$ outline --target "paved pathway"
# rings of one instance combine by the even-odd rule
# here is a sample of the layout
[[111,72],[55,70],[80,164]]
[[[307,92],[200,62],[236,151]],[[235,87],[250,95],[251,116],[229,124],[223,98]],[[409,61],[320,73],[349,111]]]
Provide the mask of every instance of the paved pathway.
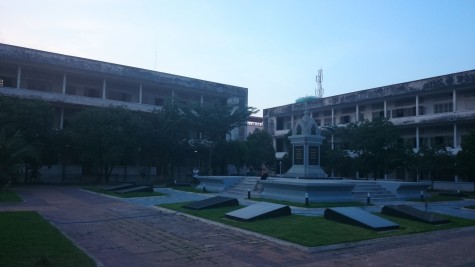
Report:
[[[97,261],[98,265],[118,267],[163,266],[475,266],[475,255],[472,250],[475,245],[475,227],[448,230],[398,237],[393,237],[354,243],[308,249],[269,238],[183,215],[150,207],[156,201],[172,201],[164,197],[129,200],[125,201],[88,192],[76,188],[66,187],[20,187],[15,189],[25,200],[25,203],[14,205],[0,205],[0,210],[36,210],[56,226]],[[179,193],[184,195],[180,198],[175,194],[176,199],[199,199],[207,196],[187,193]]]

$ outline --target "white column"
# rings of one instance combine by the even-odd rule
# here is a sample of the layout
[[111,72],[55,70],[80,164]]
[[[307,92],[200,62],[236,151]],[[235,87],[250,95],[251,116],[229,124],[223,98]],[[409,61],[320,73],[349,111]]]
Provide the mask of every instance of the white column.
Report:
[[[291,130],[295,129],[294,128],[294,115],[291,115]],[[295,134],[294,132],[293,134]]]
[[454,88],[453,93],[453,112],[456,112],[457,110],[457,102],[456,95],[456,91]]
[[62,106],[60,110],[60,126],[59,124],[60,129],[63,129],[64,125],[64,107]]
[[359,120],[359,105],[356,105],[356,111],[355,122],[358,122]]
[[107,85],[106,80],[104,77],[103,82],[102,95],[102,99],[106,99],[106,89]]
[[420,127],[416,126],[416,150],[419,151],[420,147],[420,140],[419,142],[420,138],[419,128]]
[[384,113],[383,117],[386,118],[387,118],[387,102],[388,101],[384,100]]
[[18,66],[17,79],[17,89],[20,89],[21,77],[22,72],[21,70],[21,66]]
[[458,124],[454,123],[453,134],[453,148],[457,148],[458,147],[457,140],[458,139],[457,136],[457,125]]
[[420,96],[416,95],[416,102],[415,115],[418,116],[419,116],[419,97]]
[[334,150],[334,135],[332,132],[331,137],[331,149]]
[[[67,77],[66,73],[64,73],[63,76],[62,90],[62,94],[65,94],[66,93],[66,89]],[[62,127],[61,128],[62,130]]]
[[331,121],[332,119],[331,125],[335,125],[336,123],[335,124],[334,113],[334,108],[332,108],[331,113]]
[[139,103],[142,104],[143,98],[143,90],[142,83],[140,83],[139,86]]
[[201,93],[200,98],[200,106],[202,107],[204,104],[204,97]]

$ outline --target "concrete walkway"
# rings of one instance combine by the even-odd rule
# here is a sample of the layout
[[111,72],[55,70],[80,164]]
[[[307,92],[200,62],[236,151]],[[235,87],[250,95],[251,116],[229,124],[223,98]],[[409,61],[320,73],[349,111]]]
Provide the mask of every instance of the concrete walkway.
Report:
[[[79,246],[95,259],[99,266],[126,267],[155,266],[475,266],[475,255],[472,250],[475,245],[475,227],[440,231],[314,248],[307,248],[215,223],[151,207],[156,203],[196,200],[208,197],[207,195],[169,191],[170,197],[159,197],[123,200],[97,194],[70,187],[19,187],[14,190],[25,199],[25,203],[13,205],[0,205],[0,211],[15,210],[35,210],[57,227]],[[441,209],[452,213],[456,208],[441,204]],[[467,216],[473,216],[474,211],[466,210]]]

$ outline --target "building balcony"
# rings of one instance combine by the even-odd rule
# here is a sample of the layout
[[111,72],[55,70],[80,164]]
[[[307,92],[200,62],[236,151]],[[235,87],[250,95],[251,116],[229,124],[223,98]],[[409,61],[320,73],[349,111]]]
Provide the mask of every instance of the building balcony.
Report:
[[475,111],[452,112],[433,114],[424,115],[407,117],[395,118],[389,119],[394,125],[398,126],[427,124],[448,122],[452,122],[452,123],[456,122],[471,121],[475,120]]
[[161,107],[157,106],[137,103],[98,98],[65,94],[31,90],[25,89],[20,89],[8,87],[0,87],[0,94],[2,95],[11,96],[30,99],[37,99],[55,103],[61,103],[82,106],[89,106],[108,107],[113,106],[117,107],[120,106],[124,107],[128,109],[139,111],[150,112],[154,110],[161,109]]

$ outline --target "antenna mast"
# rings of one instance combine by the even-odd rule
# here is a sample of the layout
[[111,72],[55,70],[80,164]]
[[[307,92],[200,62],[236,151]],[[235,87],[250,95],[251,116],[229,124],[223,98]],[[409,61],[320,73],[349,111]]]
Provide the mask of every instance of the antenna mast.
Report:
[[315,91],[315,94],[318,98],[322,98],[323,96],[324,90],[322,86],[323,70],[320,68],[316,77],[317,87]]

